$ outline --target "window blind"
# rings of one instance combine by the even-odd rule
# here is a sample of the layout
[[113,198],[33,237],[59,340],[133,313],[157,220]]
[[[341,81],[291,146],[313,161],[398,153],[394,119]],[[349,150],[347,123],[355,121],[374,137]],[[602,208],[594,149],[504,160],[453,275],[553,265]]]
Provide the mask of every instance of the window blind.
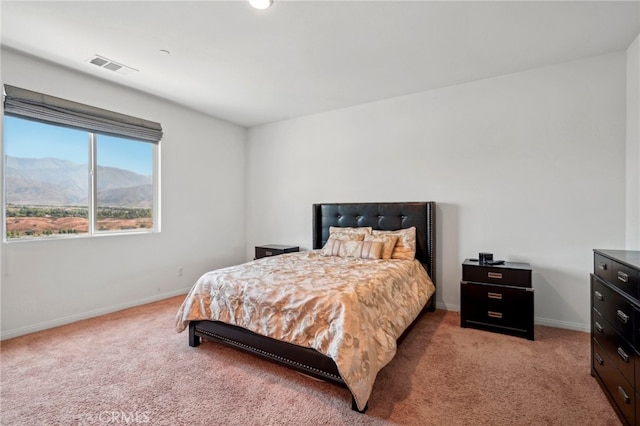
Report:
[[8,115],[12,115],[23,118],[29,118],[51,124],[56,124],[81,129],[91,132],[131,138],[157,143],[161,140],[163,134],[161,125],[155,122],[122,114],[44,94],[12,86],[5,84],[4,112]]

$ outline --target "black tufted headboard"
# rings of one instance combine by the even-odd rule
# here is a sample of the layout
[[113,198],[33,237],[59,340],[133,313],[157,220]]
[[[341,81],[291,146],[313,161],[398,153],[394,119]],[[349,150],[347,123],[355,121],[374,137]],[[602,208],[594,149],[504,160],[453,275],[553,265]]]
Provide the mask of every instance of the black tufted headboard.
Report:
[[329,226],[346,227],[359,227],[370,226],[378,230],[396,230],[416,226],[416,257],[424,266],[435,285],[435,270],[436,266],[435,257],[435,202],[390,202],[388,203],[326,203],[313,205],[313,249],[321,249],[329,238]]

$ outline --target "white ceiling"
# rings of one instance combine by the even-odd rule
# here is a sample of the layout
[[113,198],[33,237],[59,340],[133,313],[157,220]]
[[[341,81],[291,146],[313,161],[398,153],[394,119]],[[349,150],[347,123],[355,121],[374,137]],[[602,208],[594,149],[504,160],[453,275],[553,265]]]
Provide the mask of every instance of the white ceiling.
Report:
[[[148,92],[246,127],[316,113],[611,52],[625,50],[640,32],[640,1],[528,1],[468,2],[446,1],[313,1],[275,0],[274,6],[265,11],[254,10],[244,1],[103,1],[38,2],[1,0],[1,44],[116,83]],[[85,61],[95,53],[140,71],[125,77],[89,64]]]

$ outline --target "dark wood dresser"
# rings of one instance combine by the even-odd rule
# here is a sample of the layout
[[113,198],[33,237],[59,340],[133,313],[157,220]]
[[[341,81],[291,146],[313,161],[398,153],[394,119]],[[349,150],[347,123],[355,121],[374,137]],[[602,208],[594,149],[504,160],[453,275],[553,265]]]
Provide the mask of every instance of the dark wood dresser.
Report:
[[506,262],[501,265],[485,265],[473,260],[467,259],[462,263],[462,280],[460,285],[461,303],[461,327],[468,327],[507,334],[534,340],[534,294],[531,277],[531,266],[527,263]]
[[592,372],[623,423],[631,425],[640,424],[640,386],[640,251],[610,250],[594,250],[594,269],[591,275],[591,336]]
[[255,246],[255,259],[283,254],[285,253],[298,252],[300,247],[295,246],[272,244],[267,245]]

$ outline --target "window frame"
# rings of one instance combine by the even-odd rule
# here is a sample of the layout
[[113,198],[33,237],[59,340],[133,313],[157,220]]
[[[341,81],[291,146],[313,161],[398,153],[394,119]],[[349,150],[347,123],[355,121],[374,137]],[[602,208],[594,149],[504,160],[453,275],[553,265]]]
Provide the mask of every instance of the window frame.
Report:
[[[25,236],[17,238],[9,238],[7,234],[7,189],[6,144],[4,126],[3,122],[2,147],[2,185],[3,189],[2,204],[2,230],[4,243],[14,243],[32,241],[40,241],[100,237],[120,235],[141,235],[157,233],[161,233],[160,163],[161,141],[154,143],[149,141],[127,136],[118,135],[117,137],[135,142],[152,144],[152,228],[142,228],[115,230],[96,230],[98,208],[97,203],[97,178],[96,173],[98,165],[97,150],[97,143],[100,133],[90,131],[86,129],[75,129],[87,133],[88,154],[87,173],[88,184],[87,193],[87,208],[88,224],[86,233],[76,234],[57,234],[34,236]],[[56,123],[46,122],[13,114],[4,113],[2,117],[10,116],[17,119],[36,122],[52,126],[66,127]]]

